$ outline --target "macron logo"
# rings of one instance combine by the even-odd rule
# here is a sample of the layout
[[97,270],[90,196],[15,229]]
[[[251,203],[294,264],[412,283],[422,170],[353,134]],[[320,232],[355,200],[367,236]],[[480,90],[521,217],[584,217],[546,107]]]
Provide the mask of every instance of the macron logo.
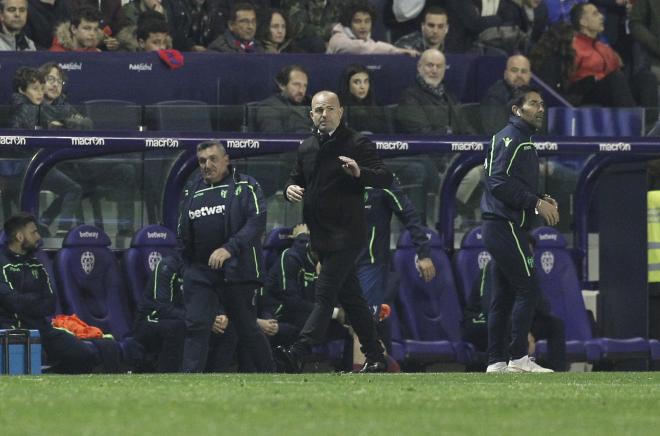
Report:
[[552,240],[556,241],[557,239],[557,235],[555,234],[539,234],[538,238],[542,241],[545,240]]
[[166,239],[167,235],[166,233],[158,232],[147,232],[147,237],[153,239]]
[[199,218],[205,216],[209,216],[217,214],[225,214],[225,205],[219,205],[214,207],[206,207],[206,206],[196,210],[188,212],[190,219],[194,219]]
[[79,237],[82,238],[91,238],[98,239],[99,232],[95,232],[85,231],[85,232],[79,231]]

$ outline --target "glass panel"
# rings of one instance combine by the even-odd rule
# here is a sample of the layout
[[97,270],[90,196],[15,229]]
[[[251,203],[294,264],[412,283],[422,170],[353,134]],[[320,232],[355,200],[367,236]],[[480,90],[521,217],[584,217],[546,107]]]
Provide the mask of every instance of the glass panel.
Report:
[[2,204],[2,221],[6,220],[9,216],[19,211],[19,206],[20,192],[27,166],[35,151],[24,149],[13,149],[9,146],[3,145],[0,149],[0,192]]

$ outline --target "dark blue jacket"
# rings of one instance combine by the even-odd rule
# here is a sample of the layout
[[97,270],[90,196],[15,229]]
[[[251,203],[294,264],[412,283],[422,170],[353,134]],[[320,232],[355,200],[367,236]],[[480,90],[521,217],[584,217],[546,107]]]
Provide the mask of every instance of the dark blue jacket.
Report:
[[420,218],[412,203],[402,190],[399,180],[395,177],[391,187],[383,189],[367,187],[365,193],[365,209],[367,217],[368,233],[368,244],[357,260],[359,265],[367,264],[388,263],[390,253],[390,224],[393,212],[411,234],[413,242],[417,249],[418,258],[422,259],[430,257],[430,249],[428,239],[421,224]]
[[484,219],[501,219],[510,221],[520,227],[527,229],[534,215],[534,209],[538,200],[539,164],[536,149],[531,139],[531,135],[534,131],[533,127],[519,117],[511,116],[507,125],[499,132],[493,136],[491,144],[487,152],[485,167],[485,190],[480,204]]
[[316,264],[310,253],[309,235],[303,234],[296,237],[292,246],[284,251],[269,271],[260,300],[261,318],[275,318],[282,322],[286,322],[302,328],[313,309],[314,303],[315,284],[317,279]]
[[[222,246],[231,253],[231,258],[226,261],[222,268],[225,280],[229,282],[252,282],[261,283],[263,279],[262,275],[262,249],[261,242],[266,226],[266,209],[262,191],[260,186],[256,180],[250,176],[238,173],[231,165],[229,169],[231,176],[227,180],[227,194],[229,198],[226,202],[227,208],[224,221],[224,234],[228,236],[227,242]],[[188,186],[184,192],[184,200],[178,226],[178,240],[180,252],[186,266],[192,262],[195,247],[193,246],[192,223],[188,215],[193,198],[198,191],[209,187],[199,174]],[[210,228],[206,232],[212,232],[216,229]]]
[[182,259],[178,256],[174,255],[165,257],[158,263],[150,277],[146,287],[144,291],[142,300],[138,303],[138,321],[154,321],[160,319],[178,319],[183,320],[185,316],[185,310],[183,298],[183,277],[184,267]]
[[31,255],[20,255],[13,252],[6,247],[0,248],[0,266],[1,270],[0,277],[0,328],[24,328],[41,329],[50,326],[47,317],[53,315],[55,308],[55,296],[52,289],[49,276],[43,264]]

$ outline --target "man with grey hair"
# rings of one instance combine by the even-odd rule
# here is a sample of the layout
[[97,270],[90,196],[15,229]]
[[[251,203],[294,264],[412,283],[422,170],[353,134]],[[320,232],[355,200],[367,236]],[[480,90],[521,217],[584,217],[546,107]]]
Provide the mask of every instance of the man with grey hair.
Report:
[[24,29],[27,23],[28,9],[28,5],[27,0],[0,0],[0,51],[36,51],[34,42],[25,35]]
[[[263,272],[261,262],[261,240],[266,224],[266,208],[261,188],[255,178],[239,173],[231,166],[228,154],[220,141],[204,141],[197,145],[197,157],[201,174],[192,180],[185,191],[183,205],[178,227],[179,248],[186,267],[183,277],[186,331],[183,358],[183,372],[202,372],[205,368],[209,347],[209,337],[216,324],[220,300],[227,309],[229,322],[233,323],[239,339],[239,370],[270,372],[274,366],[268,342],[257,326],[255,309],[252,301],[256,291],[262,284]],[[224,330],[226,325],[217,327]]]
[[342,124],[343,109],[336,94],[328,91],[321,91],[313,96],[310,115],[315,128],[315,134],[302,142],[298,150],[298,158],[285,187],[285,198],[291,202],[303,202],[303,218],[309,229],[312,248],[317,254],[322,267],[316,284],[314,307],[297,340],[291,347],[278,347],[275,351],[279,370],[286,372],[302,372],[303,357],[310,353],[312,346],[321,343],[324,339],[337,302],[343,307],[360,341],[366,360],[360,372],[385,372],[387,368],[383,348],[378,340],[375,323],[362,292],[356,271],[356,259],[367,242],[367,226],[364,204],[365,187],[389,188],[393,177],[376,152],[374,144],[365,137]]

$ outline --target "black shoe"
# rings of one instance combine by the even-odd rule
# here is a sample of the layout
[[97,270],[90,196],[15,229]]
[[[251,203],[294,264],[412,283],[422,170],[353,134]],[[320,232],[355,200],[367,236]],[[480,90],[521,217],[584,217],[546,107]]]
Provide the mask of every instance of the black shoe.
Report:
[[278,346],[274,350],[274,358],[276,362],[278,372],[291,373],[302,373],[303,369],[303,361],[290,347]]
[[387,372],[387,363],[384,358],[381,360],[371,360],[367,359],[367,360],[363,366],[359,371],[359,373],[380,373]]

